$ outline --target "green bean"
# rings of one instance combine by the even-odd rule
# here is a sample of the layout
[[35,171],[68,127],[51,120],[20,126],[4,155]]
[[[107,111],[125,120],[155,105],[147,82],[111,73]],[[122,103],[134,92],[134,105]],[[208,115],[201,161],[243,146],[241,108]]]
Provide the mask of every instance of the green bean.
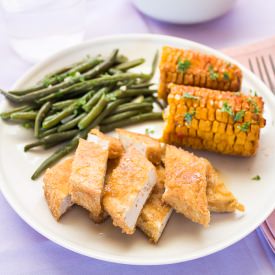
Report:
[[46,130],[42,129],[44,128],[41,129],[45,131],[41,131],[43,132],[40,131],[40,134],[39,138],[41,138],[45,137],[49,135],[57,132],[58,127],[53,127],[53,128]]
[[[148,75],[144,74],[128,73],[123,73],[119,75],[105,76],[86,81],[82,83],[78,83],[71,86],[58,92],[44,97],[37,100],[38,103],[42,103],[49,100],[54,100],[54,99],[62,97],[71,93],[72,92],[83,92],[98,86],[102,86],[117,83],[118,81],[125,80],[135,79],[140,78],[144,79],[148,78]],[[6,94],[3,94],[8,98],[8,96],[11,96]],[[2,93],[4,92],[3,90]]]
[[121,105],[113,111],[112,115],[127,111],[140,110],[138,109],[149,108],[153,108],[152,104],[147,102],[144,102],[140,103],[126,103]]
[[59,132],[61,132],[72,129],[73,128],[77,125],[80,120],[86,116],[86,113],[83,113],[79,115],[73,119],[64,124],[59,126],[57,130]]
[[128,61],[128,57],[125,56],[121,54],[122,55],[117,55],[115,62],[115,64],[119,64],[124,63]]
[[10,118],[12,119],[27,120],[35,120],[36,116],[37,116],[37,112],[33,111],[28,111],[30,112],[18,112],[11,114]]
[[157,50],[153,59],[151,67],[150,78],[147,80],[149,81],[154,77],[156,69],[157,69],[157,67],[159,55],[158,51]]
[[40,109],[37,114],[36,119],[35,117],[34,132],[35,137],[39,137],[40,131],[40,129],[42,122],[46,116],[50,109],[52,105],[50,102],[46,102]]
[[153,101],[159,106],[162,111],[163,109],[164,111],[165,107],[159,99],[155,97],[152,97]]
[[77,148],[79,138],[86,138],[91,129],[95,127],[108,115],[118,106],[126,102],[126,99],[120,99],[113,102],[109,103],[106,107],[101,114],[99,114],[95,120],[85,129],[83,130],[68,143],[59,149],[52,155],[42,162],[40,166],[38,167],[34,173],[31,178],[34,180],[38,178],[46,169],[54,164],[65,156],[67,155]]
[[95,106],[90,111],[84,118],[82,118],[78,124],[78,128],[82,130],[82,129],[87,128],[100,113],[101,113],[108,103],[108,102],[105,95],[103,93],[103,95]]
[[138,59],[133,60],[126,62],[125,62],[116,66],[115,69],[123,71],[127,70],[140,65],[144,63],[145,61],[145,59],[144,58],[140,58]]
[[145,96],[141,95],[139,96],[138,96],[132,100],[131,99],[131,103],[142,103],[144,99],[144,97]]
[[154,101],[152,96],[148,96],[150,97],[145,97],[144,99],[144,103],[145,102],[153,103]]
[[9,111],[1,113],[0,116],[2,119],[6,119],[10,118],[10,116],[14,113],[21,111],[25,112],[28,111],[32,110],[33,107],[29,105],[23,105],[25,106],[21,106],[17,108],[15,108]]
[[[80,73],[83,72],[87,71],[89,69],[94,68],[94,67],[102,62],[102,60],[97,57],[86,62],[81,63],[72,68],[68,71],[58,75],[53,76],[49,78],[45,78],[42,83],[32,88],[21,90],[10,91],[10,93],[14,94],[15,95],[24,95],[49,87],[49,85],[54,85],[58,83],[63,82],[64,79],[68,77],[72,77],[72,75],[78,72]],[[74,76],[75,80],[81,81],[81,76],[77,77],[78,76]]]
[[62,120],[70,115],[76,110],[80,107],[79,106],[86,102],[86,101],[92,93],[92,91],[90,91],[90,92],[86,94],[79,99],[77,100],[57,114],[47,118],[44,120],[42,126],[44,129],[48,129],[59,124]]
[[127,118],[131,116],[137,115],[137,114],[141,113],[142,109],[141,110],[131,111],[127,111],[123,112],[113,115],[111,115],[103,120],[101,123],[101,125],[107,125],[107,124],[116,122]]
[[85,80],[93,78],[99,75],[100,74],[105,72],[115,63],[118,52],[118,49],[115,49],[107,59],[102,63],[98,65],[90,71],[86,72],[88,73],[83,74],[83,76]]
[[109,74],[114,75],[124,73],[120,70],[118,70],[114,68],[110,68],[108,72]]
[[61,122],[61,120],[73,113],[76,109],[77,107],[77,103],[73,103],[67,107],[62,111],[60,112],[55,115],[53,115],[50,119],[46,119],[44,120],[42,125],[43,129],[48,129],[53,127],[54,126],[55,126]]
[[67,99],[69,100],[65,100],[53,103],[52,108],[54,110],[61,110],[70,105],[77,100],[75,99]]
[[52,144],[57,144],[64,141],[72,138],[77,135],[78,131],[79,130],[69,130],[71,131],[67,131],[60,133],[54,133],[42,138],[36,142],[29,144],[27,144],[24,148],[24,150],[25,152],[31,149],[32,148],[43,145]]
[[133,89],[139,89],[148,88],[152,86],[152,85],[156,85],[153,83],[142,83],[138,84],[134,84],[128,88]]
[[118,128],[142,122],[159,119],[163,118],[162,117],[162,113],[160,112],[156,112],[154,113],[147,113],[141,114],[134,116],[128,118],[108,125],[100,126],[100,130],[103,132],[108,132],[113,130],[116,128]]
[[26,121],[22,123],[22,127],[24,127],[26,129],[33,129],[34,127],[34,123],[31,121]]
[[151,95],[155,93],[156,91],[157,90],[141,89],[128,89],[124,91],[119,89],[111,93],[107,96],[109,100],[116,99],[116,98],[131,97],[141,95]]
[[82,108],[87,112],[89,112],[100,99],[102,96],[104,94],[110,90],[110,88],[108,87],[104,87],[101,89],[91,97],[89,101],[84,105],[83,106]]
[[36,170],[32,176],[32,180],[34,180],[38,178],[46,169],[54,164],[68,154],[74,150],[75,150],[78,144],[78,138],[74,138],[72,141],[67,144],[63,146],[52,155],[43,162],[42,163]]

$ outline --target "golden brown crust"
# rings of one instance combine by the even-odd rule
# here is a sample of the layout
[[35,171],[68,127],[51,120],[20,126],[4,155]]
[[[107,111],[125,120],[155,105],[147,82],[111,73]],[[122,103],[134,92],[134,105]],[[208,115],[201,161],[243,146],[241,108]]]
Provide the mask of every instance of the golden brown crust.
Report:
[[109,159],[114,159],[120,157],[124,151],[123,147],[121,143],[117,138],[110,136],[104,134],[97,129],[92,129],[89,133],[97,136],[100,138],[105,140],[109,142]]
[[206,193],[206,188],[207,184],[206,179],[206,166],[199,158],[188,152],[173,146],[168,145],[166,146],[165,167],[165,174],[166,178],[165,185],[165,192],[163,196],[163,200],[174,208],[178,212],[183,214],[194,222],[207,226],[210,220],[210,214],[208,208]]
[[205,163],[207,167],[207,187],[206,191],[208,203],[208,207],[211,212],[233,212],[237,210],[242,211],[242,213],[245,209],[244,206],[240,203],[238,201],[232,193],[228,189],[222,181],[219,176],[217,172],[207,159],[201,158]]
[[141,213],[138,219],[137,225],[149,238],[152,242],[157,243],[160,237],[165,226],[168,220],[172,210],[171,207],[162,201],[162,196],[165,190],[164,186],[165,180],[165,170],[163,166],[156,166],[157,176],[157,182],[151,194],[143,208]]
[[43,178],[44,186],[44,194],[49,207],[52,213],[56,220],[59,220],[60,218],[66,211],[71,205],[71,201],[69,193],[69,178],[71,173],[71,169],[73,158],[68,158],[56,164],[54,167],[47,169],[45,173]]
[[152,170],[155,174],[155,168],[138,150],[131,146],[121,157],[110,169],[106,178],[105,193],[104,192],[103,202],[104,208],[112,218],[115,226],[121,227],[123,232],[127,234],[133,234],[136,228],[129,225],[126,220],[127,213],[135,206],[134,204],[137,197],[143,192],[147,182],[149,174]]
[[[128,130],[120,129],[115,129],[118,134],[123,144],[123,139],[127,138],[131,139],[131,144],[133,144],[144,145],[146,149],[146,155],[148,159],[149,160],[156,165],[160,164],[164,150],[164,149],[159,141],[149,136],[137,133],[126,131]],[[124,147],[126,147],[124,143]]]
[[88,210],[93,220],[98,223],[101,219],[103,210],[101,205],[101,201],[104,185],[104,181],[106,172],[108,156],[108,148],[103,148],[102,145],[80,139],[78,147],[76,151],[72,166],[72,171],[70,179],[71,187],[71,191],[72,201]]

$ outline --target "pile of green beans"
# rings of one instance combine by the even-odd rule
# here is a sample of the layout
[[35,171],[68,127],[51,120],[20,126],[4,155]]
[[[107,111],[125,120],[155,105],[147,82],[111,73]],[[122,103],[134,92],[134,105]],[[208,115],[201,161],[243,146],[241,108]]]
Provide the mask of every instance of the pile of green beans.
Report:
[[38,147],[48,149],[54,146],[62,145],[56,152],[44,161],[32,175],[32,179],[38,178],[45,170],[77,147],[79,138],[86,138],[91,129],[98,126],[103,132],[113,131],[116,127],[121,127],[149,120],[161,119],[161,112],[153,112],[153,106],[155,102],[162,110],[164,106],[156,97],[156,91],[150,87],[154,84],[150,82],[156,70],[158,54],[154,57],[150,73],[136,73],[129,70],[144,63],[145,59],[141,58],[130,60],[123,55],[119,55],[119,51],[115,49],[106,59],[101,56],[89,57],[51,73],[41,79],[34,85],[21,90],[0,91],[16,108],[0,114],[2,119],[15,123],[19,123],[25,128],[32,129],[36,140],[24,147],[25,152]]

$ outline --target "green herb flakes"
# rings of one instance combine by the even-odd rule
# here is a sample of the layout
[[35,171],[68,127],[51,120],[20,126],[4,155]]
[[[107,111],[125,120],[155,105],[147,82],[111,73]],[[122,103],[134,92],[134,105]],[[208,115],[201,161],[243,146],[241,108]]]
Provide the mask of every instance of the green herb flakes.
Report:
[[237,127],[243,132],[247,132],[249,130],[251,123],[252,122],[247,122],[249,121],[245,122]]
[[243,110],[241,110],[237,112],[234,117],[234,122],[241,121],[243,118],[245,114],[245,111]]
[[184,121],[188,124],[186,125],[190,125],[194,115],[195,115],[195,111],[191,112],[188,112],[184,114]]
[[223,78],[225,81],[229,81],[230,80],[230,76],[229,76],[228,72],[224,72],[223,74]]
[[186,72],[186,70],[190,68],[191,64],[192,63],[188,60],[187,59],[183,61],[182,62],[180,58],[177,65],[177,70],[180,72]]
[[183,96],[183,98],[187,99],[191,99],[198,100],[200,99],[200,97],[191,95],[190,93],[186,92]]
[[212,65],[210,65],[208,70],[209,70],[210,75],[210,79],[212,80],[216,80],[219,76],[219,74],[218,73],[214,71],[214,69]]
[[221,112],[225,112],[229,114],[229,115],[233,117],[234,115],[232,108],[228,103],[229,102],[223,102],[222,109],[221,107]]
[[255,176],[250,179],[253,180],[257,181],[261,180],[261,177],[258,175]]
[[145,130],[145,134],[147,135],[154,134],[155,131],[151,129],[147,128]]

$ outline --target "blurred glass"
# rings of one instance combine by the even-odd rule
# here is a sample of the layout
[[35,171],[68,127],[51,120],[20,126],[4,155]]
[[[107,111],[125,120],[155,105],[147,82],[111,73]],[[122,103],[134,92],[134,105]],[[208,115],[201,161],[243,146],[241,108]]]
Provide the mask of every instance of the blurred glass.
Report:
[[12,48],[24,59],[30,62],[36,62],[59,50],[76,44],[82,41],[84,37],[86,21],[86,0],[0,0],[1,2],[7,30]]

